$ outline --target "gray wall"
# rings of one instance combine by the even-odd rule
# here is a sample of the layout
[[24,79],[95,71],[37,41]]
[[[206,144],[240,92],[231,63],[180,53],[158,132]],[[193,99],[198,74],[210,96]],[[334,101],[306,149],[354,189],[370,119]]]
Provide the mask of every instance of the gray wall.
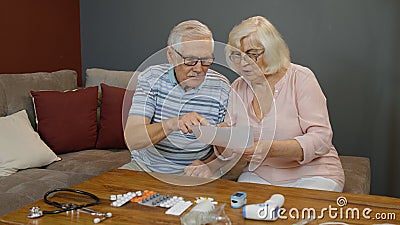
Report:
[[255,15],[265,16],[275,25],[289,45],[293,62],[307,66],[314,71],[327,97],[330,117],[334,132],[334,143],[340,155],[353,155],[370,157],[372,172],[372,194],[395,196],[400,197],[400,77],[400,48],[399,44],[400,36],[400,1],[392,0],[334,0],[330,1],[324,0],[290,1],[254,0],[250,1],[236,0],[171,1],[91,0],[81,0],[81,31],[83,72],[87,68],[96,67],[120,70],[134,70],[148,57],[165,46],[170,29],[179,22],[189,19],[197,19],[207,24],[214,33],[214,39],[221,42],[226,42],[229,31],[235,24],[248,17]]

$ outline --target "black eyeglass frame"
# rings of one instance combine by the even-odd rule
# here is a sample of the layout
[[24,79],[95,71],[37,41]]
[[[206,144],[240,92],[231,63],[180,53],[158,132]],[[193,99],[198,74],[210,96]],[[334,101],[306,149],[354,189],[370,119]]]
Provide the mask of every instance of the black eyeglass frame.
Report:
[[[246,56],[253,60],[255,62],[257,62],[258,58],[263,54],[265,53],[265,49],[250,49],[244,53],[244,55],[239,51],[233,51],[229,56],[230,60],[234,63],[237,64],[241,63],[242,59]],[[254,51],[257,50],[261,50],[261,52],[259,53],[251,53],[249,52]],[[237,57],[236,60],[232,59],[234,56]],[[237,54],[238,53],[240,54]]]
[[[184,65],[189,66],[195,66],[200,60],[201,65],[204,66],[211,66],[213,63],[215,59],[215,57],[202,58],[190,57],[186,57],[184,56],[174,48],[172,47],[171,47],[179,56],[183,58],[184,61]],[[192,59],[190,60],[188,62],[188,59]],[[209,59],[210,61],[210,62],[208,61]]]

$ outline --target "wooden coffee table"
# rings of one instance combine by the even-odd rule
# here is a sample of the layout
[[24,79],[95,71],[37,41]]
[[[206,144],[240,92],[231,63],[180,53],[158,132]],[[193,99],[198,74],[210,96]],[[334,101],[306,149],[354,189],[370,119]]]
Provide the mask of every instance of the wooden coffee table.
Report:
[[[113,217],[103,221],[99,224],[116,224],[120,225],[131,224],[180,224],[180,217],[165,214],[166,208],[145,206],[130,202],[119,208],[111,207],[109,198],[111,194],[117,194],[140,190],[152,190],[164,194],[182,196],[187,200],[193,201],[197,197],[210,197],[215,199],[219,204],[226,203],[225,210],[233,224],[293,224],[302,218],[302,212],[306,218],[315,211],[315,217],[321,217],[308,224],[319,224],[330,221],[343,222],[350,224],[400,224],[400,199],[380,196],[364,195],[357,195],[353,194],[280,187],[246,183],[239,183],[220,179],[206,183],[210,180],[200,179],[204,184],[197,186],[179,186],[163,182],[144,172],[131,171],[120,169],[115,169],[81,183],[73,188],[93,193],[101,199],[101,204],[89,208],[104,212],[112,212]],[[285,202],[283,207],[286,211],[280,215],[288,217],[272,222],[242,219],[242,210],[230,208],[230,195],[238,191],[243,191],[247,193],[247,204],[261,203],[268,199],[272,194],[279,193],[285,195]],[[52,215],[46,215],[37,219],[28,219],[29,208],[33,206],[40,206],[42,210],[55,210],[55,208],[46,204],[41,200],[35,203],[8,214],[0,218],[0,224],[30,224],[34,225],[57,224],[93,224],[93,216],[81,213],[64,213]],[[64,193],[56,195],[51,199],[62,202],[68,202]],[[171,179],[182,179],[171,175],[162,175]],[[198,178],[187,177],[188,180],[194,181]],[[357,210],[360,215],[357,219]],[[383,216],[386,220],[381,219]]]

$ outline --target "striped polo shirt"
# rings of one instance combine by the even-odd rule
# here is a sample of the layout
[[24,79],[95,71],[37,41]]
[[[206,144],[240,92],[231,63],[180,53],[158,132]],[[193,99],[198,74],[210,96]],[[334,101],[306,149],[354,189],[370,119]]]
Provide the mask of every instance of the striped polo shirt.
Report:
[[[190,112],[196,112],[208,120],[211,125],[215,125],[224,121],[230,88],[229,81],[222,75],[210,69],[207,72],[206,77],[202,84],[196,88],[186,91],[183,90],[176,80],[172,64],[163,64],[149,67],[139,75],[138,82],[132,104],[129,114],[147,117],[153,123],[158,123],[164,120],[180,116]],[[151,170],[155,172],[168,173],[181,173],[185,167],[197,159],[204,160],[211,156],[213,151],[211,146],[197,141],[194,135],[190,133],[184,134],[180,131],[173,131],[164,139],[155,145],[145,149],[135,150],[131,151],[132,159],[147,166]]]

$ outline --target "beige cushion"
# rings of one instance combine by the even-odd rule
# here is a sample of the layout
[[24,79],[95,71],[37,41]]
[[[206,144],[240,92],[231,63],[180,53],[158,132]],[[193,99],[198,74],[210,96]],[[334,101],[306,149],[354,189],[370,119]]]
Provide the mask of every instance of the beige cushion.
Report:
[[8,116],[0,118],[0,141],[1,145],[0,154],[0,176],[7,176],[16,172],[20,169],[25,169],[33,167],[39,167],[47,165],[58,159],[57,155],[42,141],[37,133],[33,129],[29,121],[26,111],[23,110]]
[[[97,86],[99,87],[99,91],[101,91],[100,84],[103,83],[108,84],[106,85],[113,86],[122,88],[126,88],[128,87],[128,89],[133,90],[136,88],[138,72],[130,71],[122,71],[110,70],[95,68],[90,68],[86,70],[86,82],[85,86],[87,87],[92,86]],[[131,80],[132,77],[132,82]]]

